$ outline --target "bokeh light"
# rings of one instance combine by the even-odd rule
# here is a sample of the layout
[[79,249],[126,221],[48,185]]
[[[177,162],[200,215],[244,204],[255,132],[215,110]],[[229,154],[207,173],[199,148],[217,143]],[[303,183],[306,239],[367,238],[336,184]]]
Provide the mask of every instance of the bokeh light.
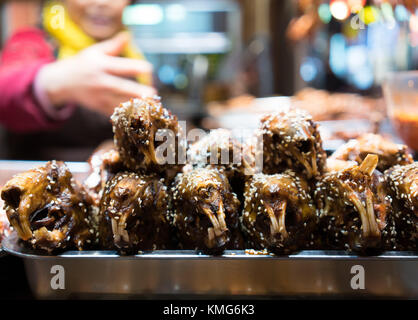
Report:
[[180,4],[170,4],[172,5],[168,5],[165,10],[167,19],[172,21],[177,22],[181,21],[185,19],[187,14],[187,11],[184,5]]
[[171,66],[166,64],[161,67],[158,72],[158,76],[160,81],[165,84],[172,84],[175,78],[176,74],[176,70]]
[[402,22],[404,21],[408,21],[409,17],[409,13],[407,9],[402,5],[400,5],[398,4],[395,8],[395,16],[397,20]]
[[308,58],[305,58],[301,65],[300,70],[300,74],[302,78],[305,82],[309,82],[313,81],[316,77],[318,73],[317,65],[316,64],[314,59],[310,57],[306,57]]
[[188,80],[187,76],[181,73],[177,75],[176,75],[174,79],[174,85],[177,89],[182,90],[180,89],[185,89],[188,85]]
[[347,3],[352,13],[356,13],[360,12],[360,11],[364,6],[366,2],[366,0],[348,0]]
[[135,5],[129,6],[124,10],[123,15],[123,23],[126,25],[154,25],[158,24],[162,22],[164,18],[164,14],[161,6],[157,4],[137,4]]
[[394,13],[392,7],[393,6],[388,3],[383,3],[381,6],[381,12],[384,20],[387,24],[389,28],[394,28],[396,24],[396,19],[395,21]]
[[410,31],[414,33],[418,33],[418,16],[414,15],[411,15],[409,22],[409,25]]
[[329,63],[332,71],[336,75],[341,77],[345,75],[346,69],[346,42],[345,38],[342,34],[338,33],[333,35],[330,40],[330,50]]
[[359,16],[362,21],[367,25],[376,22],[380,19],[380,14],[378,9],[374,6],[366,6],[360,11]]
[[325,3],[322,3],[318,8],[318,14],[322,22],[326,24],[330,22],[332,18],[332,17],[330,9],[329,4]]
[[336,1],[332,1],[330,5],[330,11],[333,17],[337,19],[338,20],[343,20],[347,18],[349,16],[350,12],[348,6],[346,2],[341,0],[334,0]]

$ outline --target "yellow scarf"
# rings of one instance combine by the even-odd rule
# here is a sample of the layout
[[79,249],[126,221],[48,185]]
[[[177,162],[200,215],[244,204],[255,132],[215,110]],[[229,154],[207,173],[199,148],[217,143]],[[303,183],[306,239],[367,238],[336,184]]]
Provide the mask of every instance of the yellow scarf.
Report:
[[[59,47],[57,59],[64,59],[75,55],[80,51],[96,43],[94,39],[83,32],[83,30],[71,19],[61,3],[59,2],[51,1],[46,4],[43,9],[43,24],[44,28],[50,35],[53,38],[57,41]],[[121,56],[134,59],[145,60],[144,56],[131,41],[124,49]],[[145,74],[138,76],[137,81],[143,84],[150,85],[152,81],[150,76]],[[58,17],[64,20],[60,21],[65,28],[56,27],[58,13],[62,16]]]

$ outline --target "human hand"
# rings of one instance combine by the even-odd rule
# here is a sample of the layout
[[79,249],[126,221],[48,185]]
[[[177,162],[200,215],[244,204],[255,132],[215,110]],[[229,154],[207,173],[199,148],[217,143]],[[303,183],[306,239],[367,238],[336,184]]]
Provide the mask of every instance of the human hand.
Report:
[[38,74],[38,83],[45,91],[52,104],[57,107],[70,102],[75,103],[110,116],[116,106],[132,98],[139,98],[156,94],[156,90],[152,87],[140,84],[126,78],[134,78],[141,74],[152,74],[152,65],[146,61],[126,58],[118,57],[129,40],[129,36],[125,31],[109,40],[95,44],[70,58],[51,63],[43,67]]

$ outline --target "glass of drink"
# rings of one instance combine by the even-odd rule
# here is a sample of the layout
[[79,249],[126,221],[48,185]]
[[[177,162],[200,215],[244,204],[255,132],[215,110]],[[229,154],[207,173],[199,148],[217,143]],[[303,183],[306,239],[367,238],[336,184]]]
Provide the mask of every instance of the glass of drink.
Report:
[[391,73],[388,76],[383,86],[384,97],[387,107],[388,114],[393,125],[398,134],[407,145],[418,153],[418,70],[414,71],[410,71]]

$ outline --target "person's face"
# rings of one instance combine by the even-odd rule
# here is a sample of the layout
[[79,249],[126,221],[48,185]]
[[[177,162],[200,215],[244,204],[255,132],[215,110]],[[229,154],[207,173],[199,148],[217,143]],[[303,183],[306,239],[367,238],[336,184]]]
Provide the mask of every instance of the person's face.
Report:
[[81,27],[85,33],[97,40],[102,40],[110,38],[122,29],[122,15],[124,8],[131,2],[128,0],[65,0],[65,3],[68,13],[75,23]]

